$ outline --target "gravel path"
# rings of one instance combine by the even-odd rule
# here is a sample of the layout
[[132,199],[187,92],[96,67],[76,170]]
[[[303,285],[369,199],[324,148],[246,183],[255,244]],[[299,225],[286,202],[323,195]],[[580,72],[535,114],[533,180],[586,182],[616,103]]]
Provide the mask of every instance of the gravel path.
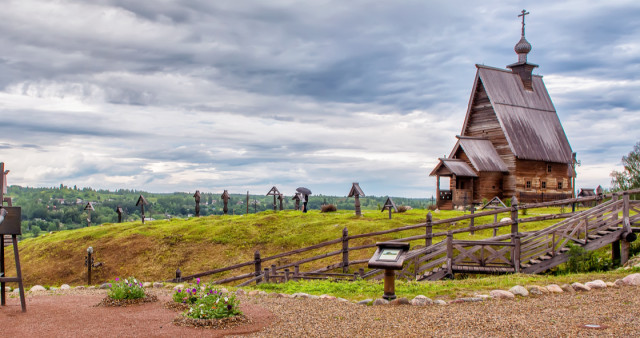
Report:
[[[484,302],[451,304],[444,306],[432,305],[424,307],[408,306],[366,306],[329,300],[263,298],[250,301],[268,309],[277,316],[276,322],[264,330],[250,336],[261,337],[356,337],[407,336],[414,337],[447,336],[486,337],[515,337],[636,336],[640,336],[640,287],[624,287],[616,289],[593,290],[587,293],[567,294],[557,294],[508,300],[489,300]],[[583,324],[596,324],[609,327],[602,330],[583,328]]]
[[[369,337],[392,336],[424,337],[435,336],[496,337],[640,336],[640,287],[619,287],[574,294],[554,294],[510,300],[489,300],[484,302],[451,304],[445,306],[431,305],[423,307],[411,306],[366,306],[326,299],[300,299],[240,296],[244,312],[254,321],[253,325],[238,328],[234,333],[181,327],[170,324],[176,313],[162,307],[163,302],[169,300],[169,290],[154,290],[160,302],[121,308],[94,307],[107,293],[96,290],[78,290],[56,293],[29,294],[27,298],[27,314],[21,313],[18,298],[8,298],[8,306],[0,307],[0,330],[3,336],[51,336],[60,337],[89,336],[143,336],[148,337],[215,336],[251,333],[250,337]],[[599,330],[584,328],[583,324],[598,324],[607,328]]]

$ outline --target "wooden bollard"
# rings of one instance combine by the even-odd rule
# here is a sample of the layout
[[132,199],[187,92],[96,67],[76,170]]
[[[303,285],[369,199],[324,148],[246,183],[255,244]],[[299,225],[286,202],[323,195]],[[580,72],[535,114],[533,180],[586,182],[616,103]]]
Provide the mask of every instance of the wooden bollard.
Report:
[[364,278],[365,272],[364,268],[359,268],[358,272],[359,272],[361,278]]
[[431,212],[429,212],[426,217],[426,228],[425,247],[428,247],[432,245],[432,225],[433,227],[432,220],[432,216]]
[[289,276],[290,270],[287,268],[285,268],[284,271],[284,281],[285,283],[289,281]]
[[264,275],[265,283],[269,283],[270,276],[269,269],[270,268],[264,268]]
[[[255,277],[256,277],[260,276],[262,271],[261,264],[261,258],[260,253],[259,251],[255,251],[254,256],[254,261],[255,273],[254,271]],[[259,278],[256,280],[256,284],[260,283],[261,282],[261,278]]]
[[274,283],[276,283],[278,282],[276,269],[276,265],[272,264],[271,266],[270,277],[271,278],[273,279]]
[[347,227],[344,227],[342,233],[342,263],[343,273],[348,273],[349,269],[349,265],[348,236],[348,231]]
[[295,265],[294,268],[294,280],[298,280],[299,278],[299,265]]
[[[470,220],[470,235],[474,235],[474,227],[475,219],[473,216]],[[475,206],[473,205],[471,205],[470,210],[470,214],[473,215],[475,211]]]
[[93,259],[92,255],[93,253],[93,249],[92,247],[88,247],[87,252],[86,264],[88,269],[88,285],[91,285],[92,281],[91,275],[92,271]]

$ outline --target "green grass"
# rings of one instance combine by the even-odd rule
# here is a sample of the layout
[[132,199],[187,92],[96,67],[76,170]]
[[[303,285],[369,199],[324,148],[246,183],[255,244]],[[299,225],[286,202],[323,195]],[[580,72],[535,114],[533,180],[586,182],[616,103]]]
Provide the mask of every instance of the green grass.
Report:
[[[640,267],[629,270],[617,270],[606,272],[560,275],[562,276],[514,274],[495,276],[480,276],[476,278],[470,278],[429,282],[409,282],[401,280],[397,280],[395,285],[396,295],[400,297],[412,298],[418,295],[424,295],[433,299],[452,299],[480,294],[487,294],[492,290],[498,289],[507,290],[516,285],[534,285],[545,286],[551,284],[561,285],[567,283],[579,282],[583,283],[598,279],[612,282],[629,274],[640,272]],[[302,292],[314,295],[321,295],[325,294],[352,300],[359,300],[380,298],[384,293],[382,281],[359,280],[354,282],[332,281],[314,281],[294,281],[278,284],[261,284],[250,288],[264,291],[291,294],[298,292]]]
[[[403,213],[393,214],[393,219],[388,220],[388,213],[375,210],[363,210],[363,217],[356,217],[353,211],[341,211],[324,213],[314,210],[307,213],[292,211],[275,212],[270,211],[240,216],[210,216],[198,218],[163,220],[148,222],[143,225],[138,222],[108,224],[73,230],[66,230],[23,240],[19,244],[23,274],[28,284],[54,285],[86,283],[86,269],[83,265],[87,247],[93,246],[95,262],[103,262],[103,266],[93,272],[94,283],[100,283],[124,275],[134,275],[145,281],[159,281],[173,278],[178,267],[187,275],[253,260],[253,254],[257,249],[264,257],[340,238],[345,226],[351,235],[390,229],[424,222],[428,211],[414,209]],[[393,239],[424,234],[424,228],[353,240],[349,242],[350,247]],[[267,262],[271,264],[284,264],[339,249],[341,243],[293,256]],[[332,264],[340,260],[339,255],[303,265],[300,270],[306,271]],[[492,230],[483,230],[472,235],[465,233],[455,235],[455,239],[481,239],[492,235]],[[433,232],[438,232],[467,227],[469,220],[450,225],[446,224],[434,226]],[[544,228],[555,221],[525,223],[520,226],[520,232]],[[369,258],[376,249],[370,249],[349,252],[351,260]],[[433,214],[434,220],[456,217],[465,214],[460,211],[441,211]],[[558,207],[529,210],[529,216],[560,212]],[[485,216],[476,220],[475,224],[479,225],[493,222],[493,216]],[[222,273],[202,279],[206,281],[229,277],[231,273]],[[252,271],[253,265],[232,273],[235,275]],[[10,253],[6,260],[10,276],[13,261]],[[412,248],[424,244],[424,240],[411,241]],[[502,227],[499,234],[509,233],[511,227]],[[509,215],[505,213],[499,215],[498,220]],[[434,240],[441,241],[443,237]]]

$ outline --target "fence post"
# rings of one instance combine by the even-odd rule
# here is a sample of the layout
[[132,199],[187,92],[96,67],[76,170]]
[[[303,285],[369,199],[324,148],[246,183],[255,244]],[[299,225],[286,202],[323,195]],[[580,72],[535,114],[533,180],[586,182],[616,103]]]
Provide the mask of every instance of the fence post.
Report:
[[365,272],[364,268],[359,268],[359,271],[358,271],[361,278],[364,278]]
[[447,234],[447,271],[449,275],[449,276],[453,276],[452,266],[453,256],[453,233],[450,229]]
[[347,227],[345,227],[342,232],[342,261],[343,273],[348,273],[349,269],[349,253],[348,248],[349,250],[348,241],[348,231]]
[[635,240],[635,235],[632,231],[630,224],[629,217],[629,195],[628,191],[624,191],[622,196],[623,200],[623,207],[622,214],[623,220],[622,224],[623,232],[620,243],[620,264],[623,265],[629,260],[630,248],[630,242]]
[[[260,251],[255,251],[254,255],[254,259],[255,275],[257,277],[261,275],[262,274],[261,261]],[[258,284],[261,282],[261,278],[259,278],[256,280],[256,284]]]
[[269,283],[270,275],[270,273],[269,268],[264,268],[264,275],[265,283]]
[[299,278],[299,265],[295,265],[294,268],[294,280],[298,280]]
[[[474,235],[474,225],[475,217],[472,217],[470,220],[470,235]],[[473,215],[474,215],[475,210],[475,206],[473,205],[471,205],[470,210],[470,214]]]
[[288,283],[290,270],[287,268],[286,268],[284,270],[284,280],[285,284],[287,281]]
[[275,277],[277,276],[276,265],[274,264],[271,265],[270,278],[274,280],[275,283],[278,283],[278,279]]
[[511,241],[514,245],[511,252],[512,262],[514,266],[514,270],[517,274],[520,270],[520,241],[518,225],[518,211],[519,207],[518,205],[518,201],[515,195],[513,195],[511,203],[512,204],[511,211],[511,217],[512,221],[511,230]]
[[426,232],[425,243],[425,247],[428,247],[432,245],[432,225],[433,227],[432,220],[432,216],[431,212],[429,212],[426,217]]

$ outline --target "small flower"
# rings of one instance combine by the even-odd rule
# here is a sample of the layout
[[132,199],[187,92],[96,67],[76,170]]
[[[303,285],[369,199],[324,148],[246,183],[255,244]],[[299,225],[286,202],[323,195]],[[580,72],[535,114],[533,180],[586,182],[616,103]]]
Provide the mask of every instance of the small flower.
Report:
[[116,276],[115,281],[119,281],[119,278],[117,277]]
[[200,282],[200,278],[197,278],[196,281],[197,284],[201,283]]
[[181,289],[178,289],[177,292],[180,293],[181,293]]
[[230,311],[232,309],[232,305],[227,305],[227,309]]

